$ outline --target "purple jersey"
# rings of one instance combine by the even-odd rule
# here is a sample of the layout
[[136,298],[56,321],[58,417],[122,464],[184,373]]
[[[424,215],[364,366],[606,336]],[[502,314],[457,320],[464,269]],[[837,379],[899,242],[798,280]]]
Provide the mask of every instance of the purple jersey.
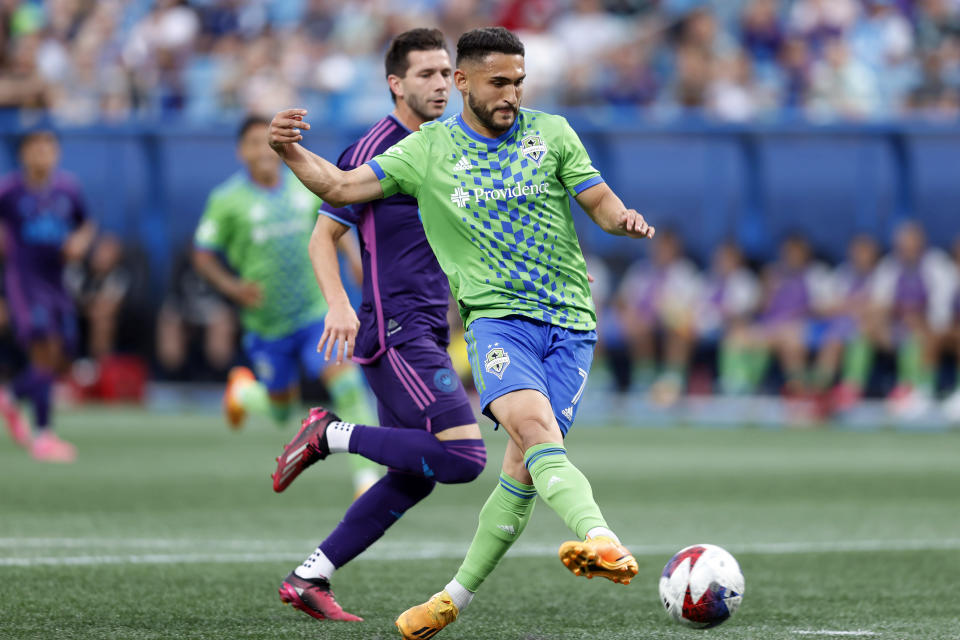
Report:
[[894,295],[894,310],[895,314],[915,313],[926,314],[928,302],[928,290],[919,267],[904,267],[901,271],[896,283]]
[[763,316],[765,320],[778,322],[805,318],[809,313],[811,308],[810,293],[807,286],[807,274],[805,270],[795,271],[775,265],[771,274],[772,287]]
[[[361,245],[363,266],[362,303],[357,313],[361,324],[355,346],[354,359],[361,364],[373,362],[390,348],[429,333],[435,334],[444,345],[449,341],[449,330],[446,318],[450,285],[426,239],[420,219],[417,199],[400,193],[390,197],[367,203],[338,208],[323,204],[321,212],[345,224],[357,227]],[[391,114],[373,125],[359,140],[342,152],[337,164],[342,170],[350,170],[363,164],[412,133]]]
[[73,307],[72,302],[62,283],[64,265],[62,253],[64,241],[87,219],[78,183],[68,174],[57,171],[46,186],[36,191],[28,187],[20,173],[9,175],[0,184],[0,223],[5,241],[3,249],[6,264],[5,277],[6,291],[16,326],[21,339],[31,339],[54,333],[69,335]]

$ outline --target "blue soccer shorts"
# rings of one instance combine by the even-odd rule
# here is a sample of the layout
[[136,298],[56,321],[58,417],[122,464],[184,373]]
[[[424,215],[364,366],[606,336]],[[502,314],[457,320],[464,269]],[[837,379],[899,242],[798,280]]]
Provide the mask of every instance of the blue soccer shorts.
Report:
[[465,335],[475,384],[480,395],[482,412],[499,424],[489,409],[490,402],[507,393],[523,389],[532,389],[542,392],[549,400],[561,431],[565,435],[573,424],[586,384],[592,362],[597,337],[595,331],[576,331],[518,316],[511,316],[499,319],[481,318],[473,321]]
[[318,379],[325,368],[334,361],[324,361],[323,354],[317,352],[316,348],[324,329],[324,322],[320,320],[302,327],[291,334],[275,338],[267,338],[253,332],[245,333],[242,341],[245,352],[251,363],[257,379],[264,384],[269,392],[273,393],[287,390],[299,383],[301,368],[308,379]]

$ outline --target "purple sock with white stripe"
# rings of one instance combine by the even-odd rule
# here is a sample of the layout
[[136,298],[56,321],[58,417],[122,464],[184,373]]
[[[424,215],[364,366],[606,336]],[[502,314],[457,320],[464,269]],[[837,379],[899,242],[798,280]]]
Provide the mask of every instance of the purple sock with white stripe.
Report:
[[434,435],[423,430],[355,425],[350,435],[349,451],[386,466],[418,475],[442,483],[463,483],[472,481],[480,475],[486,463],[486,450],[482,439],[438,440]]

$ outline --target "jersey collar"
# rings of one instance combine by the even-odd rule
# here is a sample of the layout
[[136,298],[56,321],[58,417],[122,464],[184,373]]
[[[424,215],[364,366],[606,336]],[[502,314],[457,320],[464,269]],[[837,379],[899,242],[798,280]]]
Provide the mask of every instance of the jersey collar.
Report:
[[241,171],[247,183],[253,188],[267,194],[272,196],[281,193],[283,190],[285,178],[282,166],[279,175],[279,179],[276,185],[272,187],[266,187],[255,181],[249,171],[244,167]]
[[387,118],[391,120],[408,133],[412,133],[412,131],[395,116],[391,113],[387,115]]
[[492,148],[499,146],[499,144],[514,134],[519,127],[520,114],[519,113],[510,129],[496,138],[490,138],[482,135],[471,128],[464,120],[461,112],[456,116],[458,124],[467,136],[471,138],[487,145]]

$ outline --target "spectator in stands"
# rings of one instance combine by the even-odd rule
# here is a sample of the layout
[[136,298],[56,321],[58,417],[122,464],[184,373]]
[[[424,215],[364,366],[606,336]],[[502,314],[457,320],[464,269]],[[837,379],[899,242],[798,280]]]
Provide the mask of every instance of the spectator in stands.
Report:
[[829,285],[829,273],[825,267],[813,261],[811,249],[806,239],[801,235],[791,234],[781,243],[779,261],[766,267],[763,272],[761,312],[755,323],[743,328],[732,327],[723,345],[724,357],[736,359],[738,373],[724,385],[725,391],[737,393],[754,392],[764,378],[771,353],[776,357],[785,380],[783,391],[789,397],[802,397],[808,395],[807,362],[810,343],[811,324],[825,303]]
[[931,405],[935,384],[935,366],[937,353],[935,333],[945,330],[949,323],[957,276],[954,265],[942,250],[927,247],[925,232],[917,222],[905,222],[897,228],[894,239],[894,252],[879,263],[875,277],[873,297],[882,321],[875,327],[874,339],[882,348],[896,353],[898,381],[888,399],[888,407],[894,415],[909,418],[923,414]]
[[847,261],[839,265],[832,273],[829,303],[823,311],[824,321],[821,327],[822,335],[812,378],[813,390],[822,395],[841,372],[841,380],[828,396],[823,397],[825,411],[840,411],[848,409],[858,403],[865,390],[873,361],[874,349],[869,337],[874,334],[872,299],[873,281],[880,254],[877,242],[869,235],[861,234],[854,237],[849,244]]
[[779,69],[776,75],[779,85],[780,105],[791,113],[801,110],[805,106],[810,85],[813,62],[809,46],[804,39],[797,37],[791,37],[786,40],[779,56]]
[[739,385],[738,381],[743,375],[742,368],[745,364],[737,359],[736,354],[725,353],[720,347],[727,333],[745,330],[751,320],[759,302],[760,290],[756,277],[744,264],[743,256],[738,246],[731,242],[724,242],[716,248],[712,256],[711,265],[694,307],[694,323],[697,341],[702,346],[718,352],[718,371],[720,386],[734,392]]
[[11,44],[12,52],[9,59],[0,71],[0,107],[8,107],[30,109],[44,109],[49,103],[49,87],[40,74],[37,65],[37,54],[40,42],[37,34],[24,34],[14,39]]
[[151,112],[163,114],[182,109],[186,101],[182,71],[193,51],[199,34],[200,24],[197,14],[184,0],[156,0],[150,12],[132,27],[122,51],[122,60],[131,73],[134,80],[134,89],[140,102],[146,105]]
[[76,300],[82,321],[82,333],[86,340],[86,354],[93,358],[100,359],[118,352],[122,346],[135,351],[141,348],[143,328],[150,326],[145,310],[148,304],[145,299],[146,279],[145,269],[124,248],[119,238],[107,232],[97,239],[85,261],[67,272],[68,284]]
[[843,38],[836,37],[828,40],[825,45],[823,59],[814,65],[811,78],[811,87],[808,103],[808,109],[811,116],[818,119],[831,119],[838,118],[859,120],[877,116],[881,107],[876,75],[871,69],[851,56],[847,43]]
[[813,49],[818,53],[824,49],[829,41],[834,41],[846,35],[860,15],[860,6],[857,0],[796,0],[791,6],[788,21],[788,30],[804,38]]
[[[170,285],[160,310],[157,325],[157,358],[163,374],[168,377],[182,378],[193,372],[187,371],[191,367],[203,369],[206,377],[219,380],[224,378],[227,370],[235,360],[238,329],[235,311],[194,269],[191,263],[189,250],[183,250],[177,256],[174,262]],[[201,355],[199,363],[194,346],[199,341]]]
[[753,60],[761,64],[774,62],[779,54],[784,40],[784,32],[777,0],[750,0],[746,5],[741,15],[740,22],[740,41]]
[[960,11],[954,2],[952,7],[950,0],[917,0],[916,39],[918,47],[921,52],[929,52],[939,49],[948,40],[960,37]]
[[[621,315],[620,323],[631,354],[635,381],[644,386],[652,381],[651,396],[655,402],[665,405],[673,404],[683,392],[693,343],[693,304],[699,292],[700,278],[696,267],[684,254],[680,237],[673,230],[660,230],[658,234],[658,241],[651,246],[653,254],[651,260],[638,262],[627,271],[619,290]],[[658,341],[662,355],[662,367],[657,366]]]

